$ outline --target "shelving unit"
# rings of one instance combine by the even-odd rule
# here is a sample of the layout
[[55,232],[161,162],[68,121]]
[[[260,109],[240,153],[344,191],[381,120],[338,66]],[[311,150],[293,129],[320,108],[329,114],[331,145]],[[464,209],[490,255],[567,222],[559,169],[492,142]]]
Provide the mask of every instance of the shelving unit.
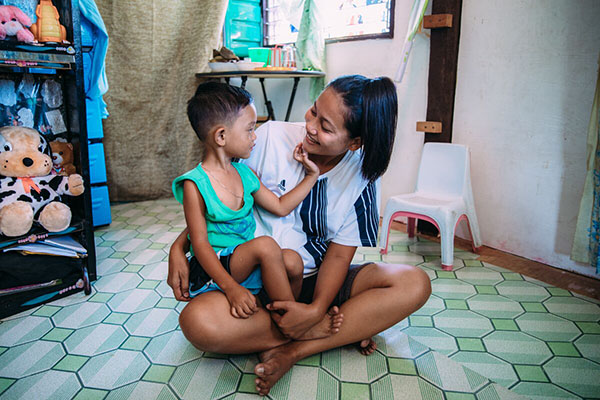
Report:
[[[61,84],[63,104],[61,110],[64,118],[65,132],[49,132],[48,139],[60,137],[73,144],[77,172],[84,178],[85,190],[83,194],[75,197],[63,196],[62,201],[69,205],[73,215],[71,225],[67,230],[57,234],[49,234],[37,225],[26,235],[17,238],[0,235],[0,289],[14,288],[15,281],[20,286],[29,286],[28,290],[14,291],[8,294],[0,290],[0,318],[82,290],[90,294],[90,281],[96,280],[96,260],[92,219],[91,184],[89,162],[86,105],[85,101],[80,18],[78,0],[53,0],[54,4],[59,11],[61,24],[66,27],[68,44],[26,44],[8,40],[0,42],[0,74],[3,79],[18,81],[29,74],[38,83],[51,80]],[[19,243],[35,241],[50,235],[70,234],[87,250],[87,256],[80,258],[34,255],[22,255],[13,251],[7,252],[1,251]],[[47,286],[31,290],[29,285],[43,285]]]

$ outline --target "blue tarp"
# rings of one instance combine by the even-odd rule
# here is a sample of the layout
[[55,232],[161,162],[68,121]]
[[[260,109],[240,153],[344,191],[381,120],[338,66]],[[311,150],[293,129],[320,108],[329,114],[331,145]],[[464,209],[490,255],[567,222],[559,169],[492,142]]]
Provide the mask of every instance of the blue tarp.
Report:
[[100,110],[102,118],[106,118],[108,114],[105,101],[101,98],[108,91],[108,84],[105,69],[105,61],[108,44],[108,34],[105,26],[96,4],[93,0],[79,0],[82,23],[88,22],[92,28],[90,33],[93,41],[93,49],[91,52],[91,65],[86,78],[90,82],[86,95],[87,99],[97,100],[100,105]]

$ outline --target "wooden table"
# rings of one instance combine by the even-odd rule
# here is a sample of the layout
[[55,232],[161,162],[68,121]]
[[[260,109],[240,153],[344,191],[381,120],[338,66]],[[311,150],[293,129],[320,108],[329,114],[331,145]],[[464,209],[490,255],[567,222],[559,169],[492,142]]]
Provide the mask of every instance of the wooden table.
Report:
[[268,99],[264,84],[264,79],[294,79],[293,86],[288,104],[285,121],[288,121],[291,112],[298,84],[300,78],[313,78],[324,77],[326,73],[319,71],[276,71],[254,70],[248,71],[235,71],[221,72],[197,73],[195,77],[210,79],[225,79],[226,82],[229,83],[230,78],[241,78],[242,82],[241,87],[244,89],[248,78],[254,78],[259,79],[261,86],[265,103],[268,113],[269,119],[275,120],[275,118],[271,102]]

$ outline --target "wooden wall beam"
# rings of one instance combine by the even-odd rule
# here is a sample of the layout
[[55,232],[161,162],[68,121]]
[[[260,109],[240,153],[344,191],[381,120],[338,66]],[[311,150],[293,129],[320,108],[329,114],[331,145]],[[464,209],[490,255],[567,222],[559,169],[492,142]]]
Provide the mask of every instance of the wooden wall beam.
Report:
[[[441,133],[425,133],[425,142],[443,142],[450,143],[452,139],[452,133],[458,57],[460,35],[462,0],[433,0],[432,9],[432,15],[447,14],[452,14],[452,27],[441,29],[431,29],[427,110],[426,117],[427,121],[440,121],[442,126]],[[437,230],[433,224],[423,220],[418,221],[417,230],[422,233],[433,235],[437,235]]]
[[445,29],[432,29],[431,32],[428,88],[427,121],[441,121],[443,129],[441,133],[425,133],[425,142],[431,141],[440,142],[451,142],[457,70],[461,18],[462,0],[433,0],[432,9],[432,15],[447,14],[452,14],[452,27]]

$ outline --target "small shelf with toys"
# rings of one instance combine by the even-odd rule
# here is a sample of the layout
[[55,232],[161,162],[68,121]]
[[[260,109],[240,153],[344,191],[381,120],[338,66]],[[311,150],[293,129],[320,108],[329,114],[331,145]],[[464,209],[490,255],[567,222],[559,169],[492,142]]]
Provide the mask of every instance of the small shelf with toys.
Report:
[[[79,291],[91,292],[90,282],[96,279],[96,263],[93,231],[90,177],[79,7],[78,0],[26,0],[20,1],[0,0],[0,21],[10,19],[0,27],[0,318],[25,310]],[[17,26],[8,26],[16,22]]]

